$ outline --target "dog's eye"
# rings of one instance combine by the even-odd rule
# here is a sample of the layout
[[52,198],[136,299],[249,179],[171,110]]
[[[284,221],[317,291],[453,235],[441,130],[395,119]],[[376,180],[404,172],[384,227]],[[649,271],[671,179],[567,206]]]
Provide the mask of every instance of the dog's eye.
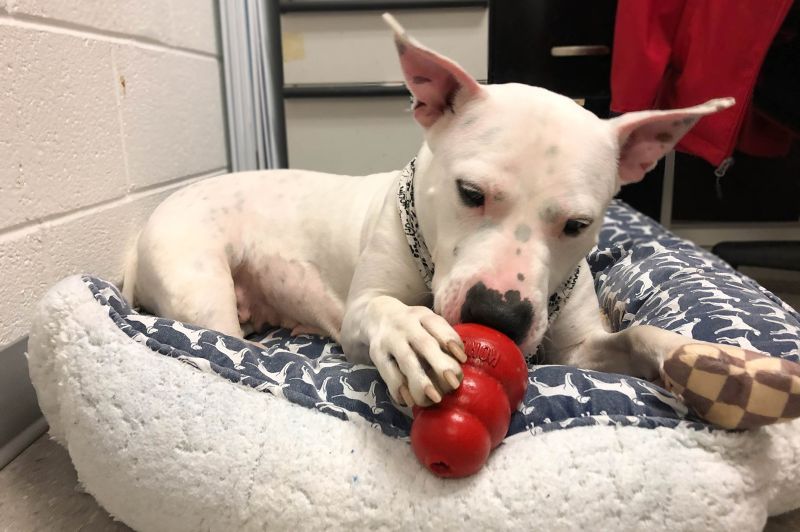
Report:
[[563,233],[567,236],[574,237],[579,236],[581,232],[591,224],[591,220],[579,219],[569,219],[565,224],[563,229]]
[[456,182],[457,188],[461,201],[468,207],[475,208],[483,206],[485,202],[485,197],[480,188],[473,184],[465,181],[461,179],[457,179]]

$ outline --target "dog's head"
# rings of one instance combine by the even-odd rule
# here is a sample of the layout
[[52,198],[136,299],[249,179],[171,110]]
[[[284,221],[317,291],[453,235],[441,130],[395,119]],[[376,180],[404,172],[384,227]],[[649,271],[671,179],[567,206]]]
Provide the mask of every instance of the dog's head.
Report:
[[436,267],[433,281],[434,309],[451,323],[479,322],[504,332],[529,353],[537,347],[547,330],[547,300],[570,276],[595,243],[609,202],[622,185],[640,180],[702,116],[733,105],[732,99],[715,100],[687,109],[630,113],[604,121],[568,98],[540,88],[517,84],[482,86],[454,62],[420,45],[389,17],[406,83],[414,97],[413,116],[425,130],[426,145],[419,154],[415,188],[418,220]]

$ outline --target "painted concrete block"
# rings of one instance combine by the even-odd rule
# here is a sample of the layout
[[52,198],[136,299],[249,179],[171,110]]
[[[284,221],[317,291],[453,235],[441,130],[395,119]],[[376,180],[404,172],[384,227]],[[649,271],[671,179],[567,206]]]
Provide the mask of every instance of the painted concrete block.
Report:
[[80,27],[92,28],[105,31],[139,36],[155,41],[168,42],[171,32],[171,18],[168,10],[164,10],[164,0],[141,0],[134,2],[123,0],[95,0],[91,1],[79,0],[54,1],[49,0],[8,0],[9,13],[20,14],[73,24]]
[[206,172],[227,166],[227,157],[220,67],[217,59],[198,57],[183,53],[117,46],[113,52],[119,97],[124,142],[127,154],[130,180],[133,187],[147,186],[184,176]]
[[0,23],[0,163],[0,229],[125,195],[126,177],[109,43],[7,25]]
[[218,16],[216,2],[212,0],[170,0],[171,30],[170,42],[174,45],[217,55],[218,51]]
[[48,223],[0,236],[0,262],[3,266],[3,274],[0,278],[0,335],[0,350],[28,333],[30,318],[38,301],[50,286],[65,276],[78,273],[94,274],[115,282],[121,280],[128,251],[144,222],[154,208],[170,194],[191,181],[152,191],[102,207],[91,209],[87,212],[68,216]]
[[134,2],[127,0],[70,0],[64,1],[42,0],[7,0],[9,13],[54,20],[59,23],[71,24],[75,27],[140,37],[144,39],[213,54],[217,53],[216,24],[216,6],[214,0],[141,0]]

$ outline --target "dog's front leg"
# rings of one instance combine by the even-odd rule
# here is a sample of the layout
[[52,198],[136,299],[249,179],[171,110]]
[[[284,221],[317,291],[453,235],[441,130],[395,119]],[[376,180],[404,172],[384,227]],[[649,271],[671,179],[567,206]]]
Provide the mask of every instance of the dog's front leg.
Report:
[[587,264],[583,264],[577,283],[565,306],[548,331],[543,345],[548,362],[575,366],[587,369],[624,374],[651,380],[658,378],[660,370],[666,357],[681,345],[697,342],[687,337],[649,325],[632,326],[618,332],[610,332],[604,327],[590,271]]
[[457,389],[463,376],[459,360],[466,362],[462,341],[447,321],[429,308],[431,295],[421,278],[409,250],[392,200],[385,203],[375,228],[359,258],[350,290],[341,331],[341,341],[345,354],[350,361],[362,363],[373,362],[385,382],[393,399],[400,404],[425,406],[441,400],[441,394]]

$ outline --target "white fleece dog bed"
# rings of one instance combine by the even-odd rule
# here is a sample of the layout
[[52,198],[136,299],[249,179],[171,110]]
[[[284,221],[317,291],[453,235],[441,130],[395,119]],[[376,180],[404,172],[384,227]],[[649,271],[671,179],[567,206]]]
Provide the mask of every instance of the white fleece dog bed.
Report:
[[[743,434],[710,429],[688,416],[667,392],[637,379],[557,367],[533,368],[530,388],[506,440],[479,474],[459,481],[436,479],[416,463],[406,439],[409,419],[390,404],[371,368],[344,365],[336,345],[311,337],[292,339],[273,331],[261,356],[236,348],[235,340],[185,325],[127,312],[113,288],[94,278],[71,277],[54,286],[40,304],[29,340],[31,375],[53,437],[68,449],[83,485],[113,515],[138,530],[498,529],[597,530],[761,530],[767,517],[800,507],[800,425],[797,421]],[[800,351],[800,324],[797,314],[763,289],[623,205],[614,204],[598,247],[590,257],[602,305],[618,328],[643,321],[692,334],[697,338],[737,344],[796,359]]]

